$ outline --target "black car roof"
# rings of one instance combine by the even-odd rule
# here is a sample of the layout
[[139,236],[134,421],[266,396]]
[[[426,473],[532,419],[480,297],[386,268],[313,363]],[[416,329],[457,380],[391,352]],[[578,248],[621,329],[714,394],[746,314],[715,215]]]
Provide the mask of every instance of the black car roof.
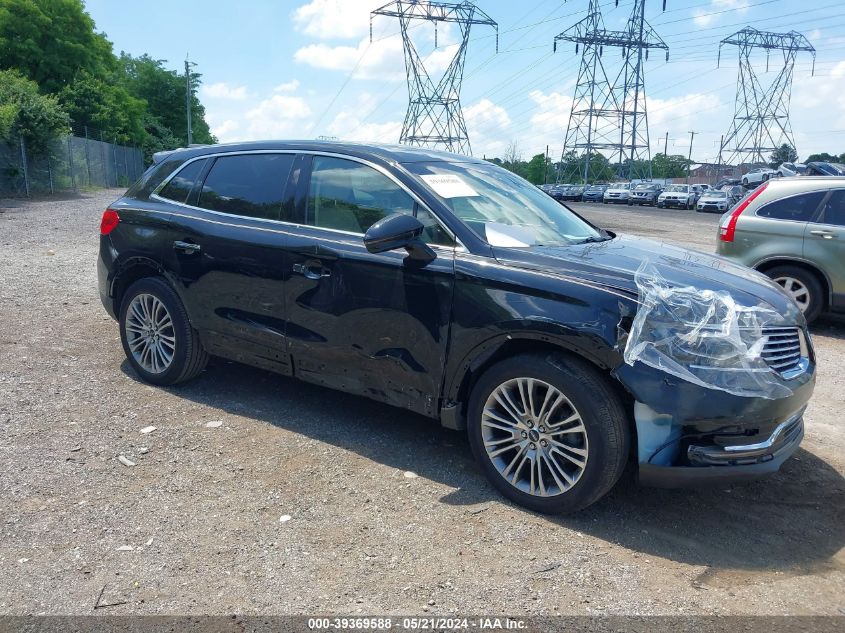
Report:
[[156,156],[156,162],[169,158],[192,158],[196,156],[226,152],[270,150],[288,150],[334,152],[362,158],[377,158],[390,162],[403,163],[437,161],[481,163],[482,159],[423,147],[394,144],[360,143],[335,141],[291,140],[268,140],[198,146],[177,149],[169,152],[159,152]]

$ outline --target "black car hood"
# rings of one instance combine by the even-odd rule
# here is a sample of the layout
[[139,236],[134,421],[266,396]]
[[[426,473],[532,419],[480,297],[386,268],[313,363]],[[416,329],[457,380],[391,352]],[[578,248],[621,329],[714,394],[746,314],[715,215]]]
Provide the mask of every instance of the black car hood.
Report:
[[632,236],[618,235],[612,239],[601,242],[555,247],[493,248],[494,255],[501,263],[569,276],[628,294],[634,298],[639,295],[634,275],[643,263],[651,263],[656,271],[671,285],[678,287],[690,286],[703,290],[727,290],[741,305],[754,306],[764,303],[795,323],[800,320],[800,311],[776,284],[761,274],[720,257]]

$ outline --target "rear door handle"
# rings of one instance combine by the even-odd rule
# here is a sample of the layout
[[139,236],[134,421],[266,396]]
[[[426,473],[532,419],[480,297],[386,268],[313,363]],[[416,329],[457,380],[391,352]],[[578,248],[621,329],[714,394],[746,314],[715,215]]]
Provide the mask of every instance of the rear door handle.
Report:
[[299,274],[309,279],[316,280],[331,276],[331,272],[326,268],[310,265],[300,264],[298,263],[293,265],[292,269],[294,273]]
[[182,241],[174,241],[173,246],[174,250],[187,254],[197,253],[201,251],[201,245],[194,243]]
[[831,239],[836,236],[836,233],[826,230],[811,230],[809,234],[822,237],[825,239]]

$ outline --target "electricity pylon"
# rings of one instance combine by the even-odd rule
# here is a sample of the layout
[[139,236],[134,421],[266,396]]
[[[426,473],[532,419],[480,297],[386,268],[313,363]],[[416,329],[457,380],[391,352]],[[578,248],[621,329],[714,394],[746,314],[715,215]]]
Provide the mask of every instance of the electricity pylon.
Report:
[[[604,28],[598,0],[590,0],[587,17],[554,38],[554,51],[558,41],[570,41],[576,44],[576,54],[583,45],[582,58],[563,150],[562,163],[567,160],[567,154],[574,151],[577,156],[575,162],[567,161],[565,167],[558,172],[558,181],[575,176],[585,182],[589,179],[590,159],[599,150],[609,150],[610,158],[616,158],[618,175],[633,178],[651,178],[651,169],[644,76],[644,63],[651,48],[665,49],[668,60],[668,47],[644,18],[645,0],[635,0],[633,11],[623,31],[612,31]],[[603,57],[604,47],[621,48],[623,61],[614,82],[610,83]],[[583,168],[579,163],[583,157]]]
[[[430,147],[441,147],[451,151],[469,155],[471,149],[460,103],[460,91],[471,25],[492,26],[496,31],[496,48],[498,52],[498,24],[469,1],[458,4],[428,2],[412,0],[395,0],[371,12],[370,38],[372,42],[372,16],[379,15],[399,18],[404,51],[409,98],[409,103],[399,142],[414,145]],[[414,19],[435,22],[435,48],[437,44],[437,24],[441,22],[458,24],[461,34],[461,39],[454,57],[437,84],[431,78],[416,50],[409,33],[409,25]]]
[[[789,118],[789,109],[794,66],[798,52],[808,52],[812,54],[814,72],[815,50],[806,37],[795,31],[780,33],[760,31],[751,27],[746,27],[721,41],[719,47],[719,62],[723,45],[738,46],[739,68],[734,117],[729,130],[720,145],[719,158],[720,163],[739,165],[745,163],[768,163],[768,155],[785,143],[795,148],[794,138]],[[782,51],[783,65],[768,87],[764,87],[751,62],[751,56],[755,49],[765,49],[767,54],[766,73],[769,69],[769,58],[771,51]]]

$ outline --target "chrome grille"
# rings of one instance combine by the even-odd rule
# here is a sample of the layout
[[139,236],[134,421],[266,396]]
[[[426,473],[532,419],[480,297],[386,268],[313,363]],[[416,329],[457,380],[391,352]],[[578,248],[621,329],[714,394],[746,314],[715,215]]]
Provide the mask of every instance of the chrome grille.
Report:
[[801,347],[799,331],[797,327],[765,327],[762,332],[766,338],[762,352],[762,357],[771,368],[778,372],[783,373],[795,368],[801,361]]

